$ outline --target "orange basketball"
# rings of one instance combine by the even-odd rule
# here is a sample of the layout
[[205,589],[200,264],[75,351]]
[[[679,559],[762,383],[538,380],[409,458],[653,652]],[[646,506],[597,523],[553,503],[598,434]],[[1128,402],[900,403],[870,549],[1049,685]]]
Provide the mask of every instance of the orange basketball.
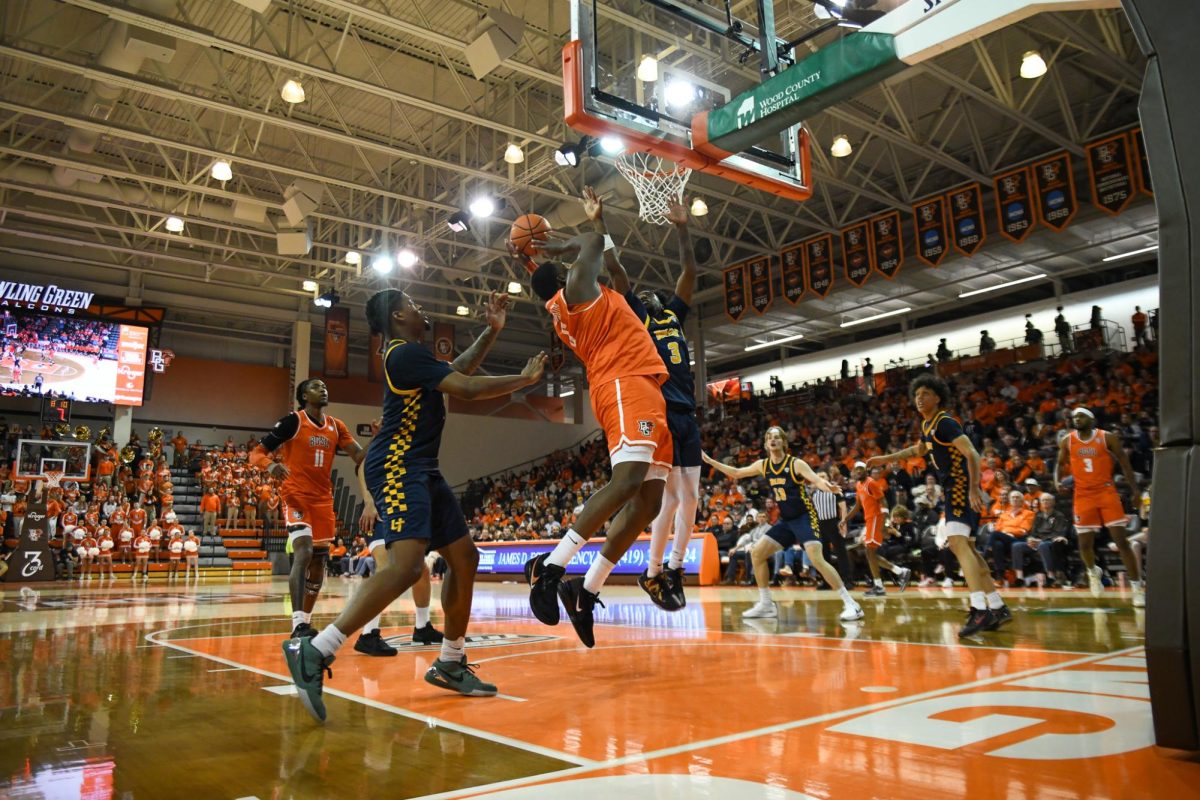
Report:
[[510,241],[519,251],[528,256],[533,256],[536,242],[545,241],[551,228],[547,220],[541,216],[533,213],[520,216],[513,223],[510,230]]

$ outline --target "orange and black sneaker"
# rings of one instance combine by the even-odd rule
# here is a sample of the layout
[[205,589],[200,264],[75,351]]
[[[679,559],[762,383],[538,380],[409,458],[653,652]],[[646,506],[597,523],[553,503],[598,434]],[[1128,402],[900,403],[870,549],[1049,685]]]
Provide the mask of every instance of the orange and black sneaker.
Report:
[[663,569],[663,574],[670,588],[669,591],[675,596],[677,603],[677,607],[682,610],[686,605],[686,597],[684,589],[684,571],[682,567],[674,568],[667,568]]
[[652,577],[648,575],[648,571],[644,571],[637,577],[637,582],[640,588],[647,593],[653,603],[660,608],[667,611],[676,611],[680,609],[678,599],[674,593],[669,579],[664,571]]

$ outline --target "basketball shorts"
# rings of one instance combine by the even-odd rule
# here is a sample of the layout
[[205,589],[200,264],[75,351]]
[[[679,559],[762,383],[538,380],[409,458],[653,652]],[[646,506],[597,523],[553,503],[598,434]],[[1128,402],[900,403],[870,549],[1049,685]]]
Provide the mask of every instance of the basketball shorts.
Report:
[[1084,530],[1097,530],[1101,527],[1125,526],[1128,522],[1128,516],[1115,489],[1108,488],[1100,491],[1083,493],[1077,491],[1074,497],[1074,522],[1077,529]]
[[373,556],[377,547],[382,547],[386,546],[386,526],[381,516],[376,522],[372,529],[368,543],[368,548]]
[[945,537],[954,536],[972,537],[976,533],[979,523],[979,514],[971,508],[969,497],[969,482],[965,477],[960,480],[944,482],[942,486],[946,500],[944,507],[944,524],[941,528]]
[[766,535],[786,550],[797,544],[803,546],[810,542],[819,541],[819,534],[813,530],[811,520],[807,515],[790,520],[780,519],[780,521],[767,531]]
[[333,541],[335,530],[335,516],[332,496],[295,495],[290,493],[284,493],[282,498],[284,509],[284,521],[291,541],[303,536],[310,536],[314,546],[327,546]]
[[402,474],[384,481],[371,479],[376,476],[368,474],[367,480],[378,510],[385,544],[408,539],[425,540],[430,551],[440,549],[469,534],[457,497],[438,470],[399,470]]
[[593,387],[591,402],[594,414],[604,430],[612,465],[628,462],[649,463],[650,467],[645,480],[664,480],[672,467],[673,445],[667,422],[666,406],[659,383],[654,376],[634,376],[618,379]]
[[865,524],[863,538],[864,546],[877,548],[883,544],[884,536],[884,518],[882,514],[865,517]]
[[702,449],[700,431],[693,409],[667,406],[667,422],[673,445],[673,466],[682,468],[702,466]]

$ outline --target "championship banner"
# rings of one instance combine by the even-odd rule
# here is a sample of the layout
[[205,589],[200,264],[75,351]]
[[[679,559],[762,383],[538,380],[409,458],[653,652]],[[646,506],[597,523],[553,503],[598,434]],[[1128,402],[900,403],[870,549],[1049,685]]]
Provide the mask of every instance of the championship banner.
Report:
[[872,252],[870,246],[869,226],[867,222],[863,222],[842,230],[841,234],[843,261],[846,279],[855,286],[859,287],[863,286],[869,277],[873,267]]
[[1138,190],[1152,197],[1154,193],[1150,177],[1149,165],[1145,153],[1145,145],[1141,127],[1132,129],[1129,133],[1133,155],[1134,171],[1137,177]]
[[760,315],[767,311],[773,301],[773,291],[769,256],[764,256],[747,262],[749,272],[750,300],[751,307]]
[[383,383],[383,355],[381,352],[383,345],[383,335],[380,333],[371,333],[369,341],[367,377],[367,381],[375,383]]
[[986,238],[986,232],[983,215],[981,186],[976,183],[947,193],[951,219],[951,237],[954,248],[967,258],[973,256],[983,244]]
[[448,362],[453,360],[455,356],[454,349],[455,331],[453,323],[437,322],[434,325],[434,354],[436,359]]
[[548,364],[552,372],[558,373],[563,367],[565,363],[565,355],[563,342],[553,329],[550,332],[549,357]]
[[746,309],[746,273],[745,264],[740,264],[724,270],[725,310],[728,317],[734,322],[739,321]]
[[780,255],[782,294],[788,302],[794,305],[803,295],[805,291],[803,257],[803,245],[797,245],[785,249]]
[[899,211],[892,211],[873,218],[870,222],[871,247],[876,271],[889,279],[893,279],[900,270],[904,258],[901,233],[901,216]]
[[996,204],[1001,234],[1012,241],[1020,244],[1032,230],[1036,222],[1033,199],[1031,193],[1031,180],[1028,167],[1024,167],[997,177],[994,182],[996,197]]
[[802,245],[803,249],[806,289],[823,298],[829,294],[833,283],[832,254],[833,237],[831,233],[805,241]]
[[347,306],[335,306],[325,311],[324,375],[327,377],[342,378],[348,377],[348,344],[349,310]]
[[1073,218],[1078,208],[1069,154],[1063,152],[1051,158],[1035,163],[1032,168],[1040,222],[1056,231],[1063,231]]
[[918,258],[933,267],[939,266],[949,251],[945,197],[940,195],[913,206]]
[[1086,149],[1091,190],[1093,204],[1110,215],[1120,214],[1131,202],[1136,191],[1133,160],[1128,136],[1124,133],[1087,145]]

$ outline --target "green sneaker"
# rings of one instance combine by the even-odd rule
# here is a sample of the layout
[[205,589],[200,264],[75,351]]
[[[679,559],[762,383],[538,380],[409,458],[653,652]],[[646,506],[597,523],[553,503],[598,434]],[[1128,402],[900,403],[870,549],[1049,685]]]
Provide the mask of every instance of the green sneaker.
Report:
[[300,700],[311,715],[320,723],[325,723],[326,711],[322,696],[325,673],[332,679],[330,667],[334,660],[335,656],[324,656],[312,643],[312,639],[308,637],[297,637],[285,641],[281,646]]
[[426,682],[467,696],[482,697],[490,697],[497,694],[497,686],[481,681],[474,673],[474,665],[468,664],[465,656],[458,662],[435,660],[425,675]]

